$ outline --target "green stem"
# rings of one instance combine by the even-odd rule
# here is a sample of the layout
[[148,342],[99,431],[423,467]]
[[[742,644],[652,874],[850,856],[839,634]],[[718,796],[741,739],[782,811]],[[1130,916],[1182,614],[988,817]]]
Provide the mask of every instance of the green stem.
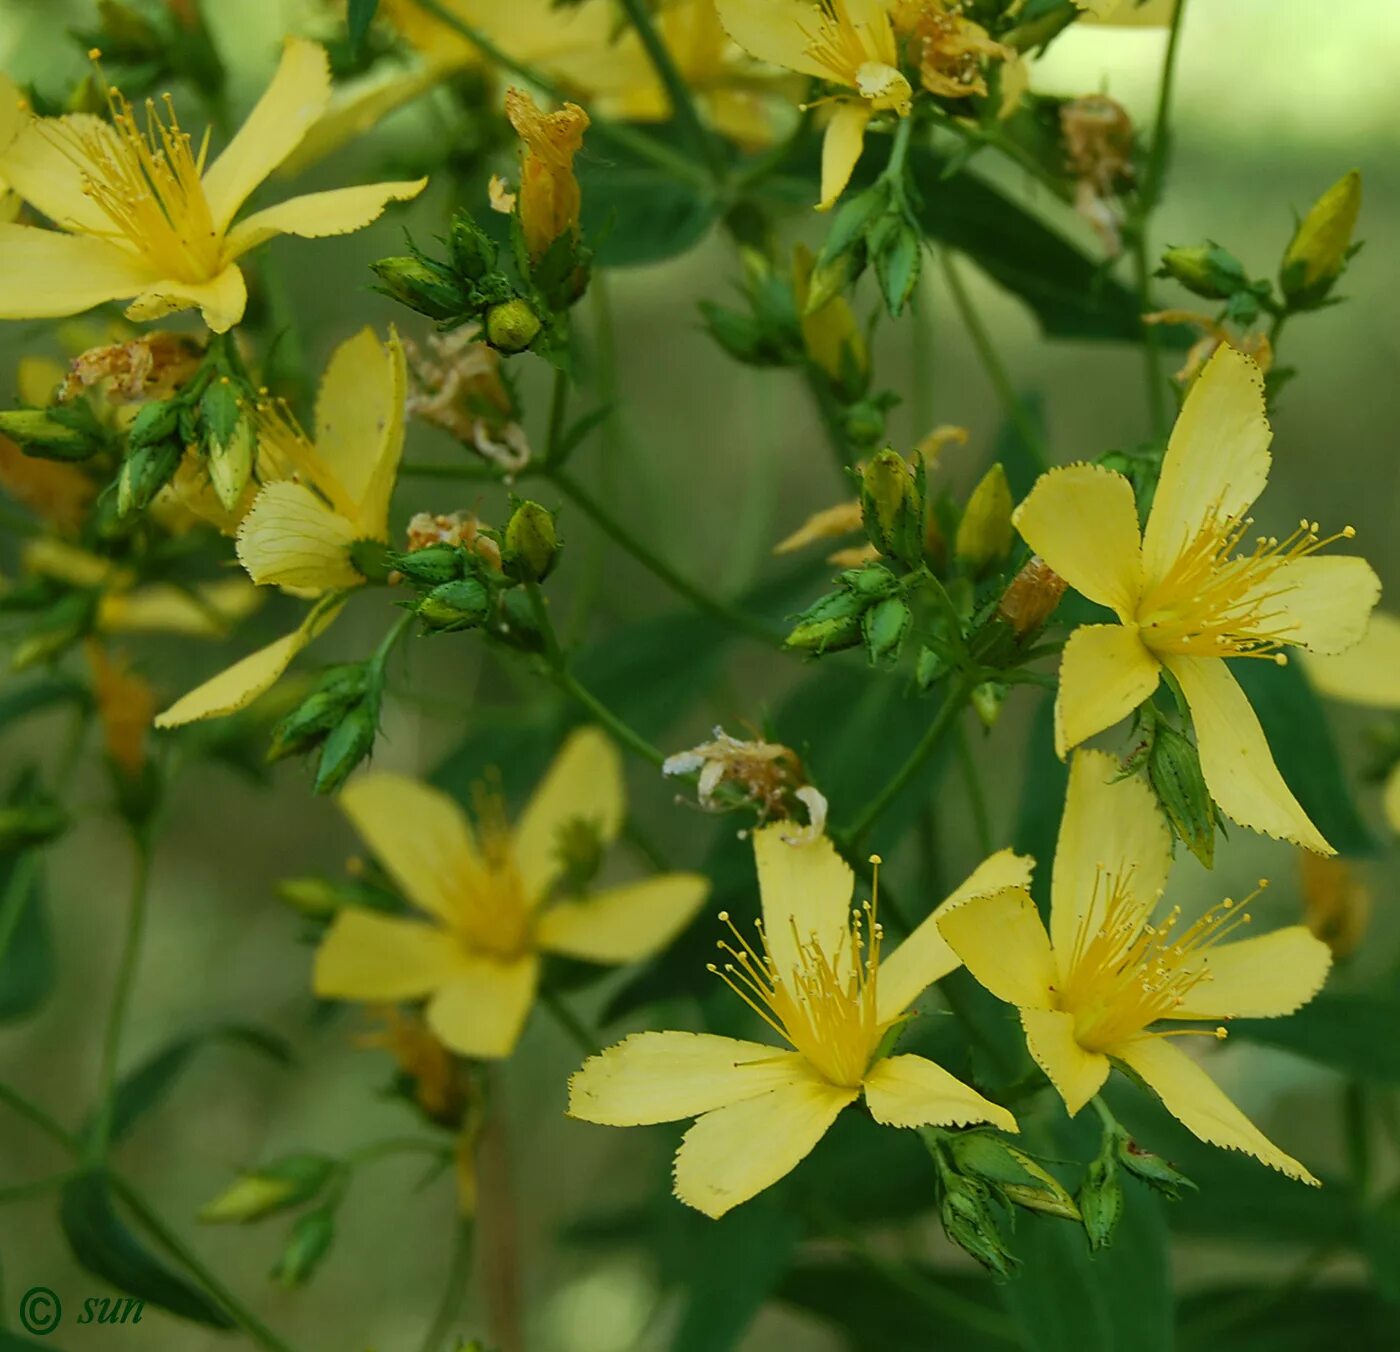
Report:
[[955,733],[955,743],[960,769],[973,817],[974,828],[980,857],[985,858],[992,853],[992,836],[988,809],[979,774],[964,730],[959,724]]
[[81,1143],[64,1129],[44,1110],[6,1084],[0,1081],[0,1102],[28,1121],[44,1134],[62,1146],[71,1154],[78,1155],[82,1150]]
[[555,467],[548,471],[547,478],[605,533],[674,591],[700,610],[732,628],[766,644],[776,644],[780,636],[764,622],[699,589],[639,541],[565,470]]
[[941,248],[938,252],[943,274],[955,305],[986,373],[1029,454],[1042,472],[1050,466],[1047,449],[1014,388],[1008,372],[999,355],[948,250]]
[[431,1154],[440,1159],[451,1154],[451,1148],[440,1141],[416,1137],[402,1137],[374,1142],[349,1153],[345,1158],[345,1163],[352,1168],[397,1155],[419,1153]]
[[724,168],[715,140],[709,134],[700,119],[690,87],[676,65],[668,48],[657,30],[644,0],[621,0],[622,5],[670,99],[673,116],[696,149],[717,182],[722,177]]
[[853,847],[857,845],[880,817],[892,804],[925,765],[964,708],[969,694],[969,681],[964,677],[952,686],[926,732],[900,768],[841,837]]
[[1104,1129],[1105,1135],[1114,1135],[1123,1133],[1123,1129],[1100,1095],[1095,1095],[1090,1102]]
[[553,466],[559,461],[567,412],[569,377],[563,369],[555,368],[553,379],[544,463],[546,467]]
[[541,1001],[586,1056],[598,1055],[601,1049],[597,1038],[568,1006],[563,1000],[557,991],[546,987],[541,990]]
[[665,763],[665,755],[622,720],[585,687],[567,669],[556,672],[556,678],[561,688],[591,713],[612,735],[635,753],[659,769]]
[[829,388],[824,374],[809,362],[804,369],[804,378],[818,413],[844,487],[850,486],[846,471],[856,460],[857,452],[846,430],[840,405]]
[[89,1154],[92,1162],[97,1163],[105,1159],[110,1139],[122,1038],[135,986],[135,976],[145,930],[151,857],[149,841],[138,838],[135,842],[135,855],[126,934],[108,1018],[102,1056],[99,1097]]
[[33,1198],[61,1188],[72,1179],[80,1175],[81,1170],[68,1170],[33,1182],[0,1188],[0,1206]]
[[12,870],[0,906],[0,962],[4,958],[33,897],[33,881],[39,867],[40,856],[38,849],[30,849],[18,860]]
[[[1186,0],[1177,0],[1172,17],[1159,87],[1152,138],[1135,214],[1130,229],[1140,310],[1145,315],[1155,309],[1152,293],[1149,230],[1151,218],[1160,197],[1169,152],[1171,101]],[[1144,368],[1153,435],[1160,439],[1166,435],[1167,427],[1163,357],[1160,336],[1155,325],[1145,325],[1143,342]]]
[[399,468],[399,475],[430,479],[467,480],[499,483],[502,478],[501,471],[492,465],[471,463],[465,464],[440,464],[410,461],[404,461]]
[[474,1228],[471,1219],[463,1217],[457,1223],[444,1292],[437,1311],[421,1346],[422,1352],[440,1352],[445,1346],[465,1299],[470,1284],[472,1268]]

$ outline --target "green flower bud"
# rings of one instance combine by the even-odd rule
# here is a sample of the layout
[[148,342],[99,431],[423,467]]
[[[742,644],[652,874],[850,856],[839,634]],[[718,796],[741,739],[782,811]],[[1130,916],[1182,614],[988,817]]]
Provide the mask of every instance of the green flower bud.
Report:
[[886,431],[886,420],[884,408],[874,400],[863,399],[844,409],[843,420],[844,430],[854,445],[860,448],[869,447],[884,439]]
[[1089,1165],[1077,1201],[1082,1221],[1091,1249],[1096,1250],[1108,1247],[1121,1216],[1124,1204],[1121,1184],[1118,1179],[1116,1166],[1111,1156],[1100,1154]]
[[232,1185],[199,1210],[198,1219],[205,1223],[248,1223],[313,1199],[337,1169],[336,1161],[324,1156],[311,1154],[298,1154],[284,1157],[256,1170],[242,1173]]
[[519,353],[528,349],[542,331],[542,321],[527,301],[518,297],[496,305],[489,310],[486,316],[486,339],[490,346],[509,354]]
[[123,462],[119,475],[117,490],[117,513],[119,518],[146,510],[160,491],[173,477],[184,455],[184,446],[174,439],[133,448]]
[[915,674],[917,683],[922,691],[928,691],[951,668],[942,654],[925,645],[920,651],[916,663]]
[[127,433],[128,446],[132,449],[153,446],[174,437],[178,432],[182,405],[177,399],[146,403],[136,415],[129,426]]
[[860,617],[867,604],[867,600],[844,589],[824,596],[800,614],[794,627],[784,641],[784,647],[791,650],[821,654],[851,647],[861,642],[862,636]]
[[292,1229],[286,1246],[271,1274],[272,1279],[285,1289],[294,1289],[306,1283],[329,1251],[335,1236],[334,1211],[328,1207],[323,1207],[299,1217]]
[[861,501],[864,525],[868,537],[882,555],[897,559],[911,566],[917,566],[922,554],[924,503],[922,464],[916,471],[895,451],[887,448],[873,456],[862,472]]
[[227,510],[232,511],[236,508],[251,477],[258,438],[252,424],[246,417],[240,417],[234,425],[232,434],[226,442],[211,437],[206,444],[210,480],[216,495]]
[[891,570],[883,564],[873,561],[860,567],[844,571],[839,578],[841,585],[861,596],[874,599],[889,595],[899,589],[899,580]]
[[1016,1260],[1004,1245],[993,1214],[993,1196],[988,1186],[977,1179],[949,1171],[941,1171],[940,1216],[946,1235],[983,1266],[1003,1277],[1009,1276]]
[[986,729],[991,730],[999,719],[1009,688],[1001,682],[990,681],[979,684],[971,692],[969,700],[979,720]]
[[527,500],[517,505],[506,527],[502,560],[507,575],[522,581],[537,583],[544,580],[553,568],[560,547],[553,514],[536,502]]
[[40,458],[73,461],[87,459],[100,448],[100,444],[82,430],[68,425],[40,409],[0,410],[0,431],[19,444],[27,454]]
[[1013,543],[1012,513],[1013,501],[1003,466],[998,462],[993,464],[976,486],[969,498],[957,530],[954,545],[954,556],[970,574],[976,576],[1003,562],[1009,554]]
[[1196,1186],[1191,1180],[1159,1156],[1143,1150],[1132,1140],[1125,1135],[1120,1135],[1115,1144],[1117,1161],[1134,1176],[1170,1200],[1178,1200],[1185,1189],[1195,1190]]
[[348,551],[351,564],[367,581],[380,585],[386,584],[393,569],[392,552],[384,541],[376,539],[361,538],[352,542]]
[[1308,308],[1320,304],[1344,269],[1352,250],[1351,242],[1361,206],[1362,188],[1360,173],[1352,170],[1322,195],[1299,224],[1283,258],[1280,271],[1280,283],[1289,303],[1296,308]]
[[1191,740],[1172,727],[1158,721],[1148,758],[1148,776],[1153,789],[1175,833],[1207,868],[1212,867],[1217,819],[1216,807],[1205,783],[1197,750]]
[[457,580],[463,576],[467,565],[466,555],[459,547],[447,544],[436,544],[421,549],[392,554],[390,560],[392,567],[402,574],[411,584],[432,586]]
[[460,211],[454,214],[449,230],[448,243],[453,266],[461,276],[476,281],[495,268],[497,259],[497,246],[466,213]]
[[267,759],[271,762],[308,751],[321,742],[363,696],[369,684],[368,672],[362,664],[349,664],[331,670],[314,691],[273,728]]
[[1192,247],[1172,247],[1163,252],[1157,276],[1173,278],[1193,293],[1208,299],[1227,299],[1239,291],[1249,289],[1250,283],[1242,264],[1232,254],[1216,245],[1210,243]]
[[343,909],[350,907],[363,907],[378,910],[392,909],[395,904],[391,895],[367,883],[355,881],[334,882],[322,877],[310,876],[284,880],[277,885],[277,894],[280,900],[312,919],[326,919]]
[[879,601],[863,613],[862,620],[862,632],[870,662],[875,665],[891,665],[896,661],[905,638],[910,630],[913,618],[909,606],[899,597],[890,597]]
[[415,311],[435,320],[443,321],[462,317],[468,307],[466,298],[450,270],[431,260],[415,254],[381,259],[369,265],[382,284],[376,289]]
[[378,699],[366,698],[353,706],[323,740],[313,791],[319,795],[331,794],[341,788],[352,772],[372,751],[378,733],[379,713]]
[[417,603],[416,614],[428,628],[438,632],[454,632],[480,625],[487,617],[490,611],[491,598],[488,589],[476,578],[470,576],[436,586]]

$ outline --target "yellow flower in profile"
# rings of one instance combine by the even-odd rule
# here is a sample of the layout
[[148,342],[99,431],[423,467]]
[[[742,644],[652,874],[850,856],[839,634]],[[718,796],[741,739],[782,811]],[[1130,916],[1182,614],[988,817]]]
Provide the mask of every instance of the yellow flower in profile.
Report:
[[885,1055],[890,1035],[922,992],[960,963],[939,933],[935,917],[967,898],[1030,885],[1031,860],[1004,850],[988,859],[887,958],[881,954],[882,935],[875,901],[852,909],[854,875],[826,837],[794,844],[787,825],[775,822],[753,832],[763,916],[754,948],[729,921],[732,940],[720,944],[728,959],[715,971],[791,1049],[708,1034],[672,1031],[638,1033],[587,1061],[570,1081],[569,1115],[582,1120],[616,1126],[644,1125],[695,1117],[675,1159],[674,1188],[679,1200],[717,1218],[785,1176],[811,1151],[842,1110],[862,1096],[874,1120],[896,1128],[986,1122],[1016,1132],[1015,1118],[934,1063],[915,1054]]
[[1255,364],[1233,348],[1221,347],[1188,393],[1170,438],[1146,529],[1140,536],[1133,488],[1125,476],[1085,463],[1054,469],[1042,475],[1014,515],[1016,527],[1035,553],[1085,597],[1116,612],[1118,623],[1084,625],[1072,632],[1063,652],[1055,714],[1056,749],[1060,755],[1115,723],[1153,695],[1165,668],[1179,685],[1190,708],[1205,782],[1223,812],[1241,825],[1329,854],[1332,850],[1280,777],[1257,717],[1223,659],[1249,657],[1283,662],[1285,645],[1322,653],[1342,652],[1360,639],[1381,588],[1373,569],[1360,557],[1318,557],[1321,548],[1353,530],[1320,540],[1316,523],[1304,522],[1285,539],[1260,535],[1249,553],[1235,554],[1253,526],[1248,511],[1265,486],[1271,462],[1263,385]]
[[[1316,689],[1325,696],[1361,706],[1384,710],[1400,710],[1400,618],[1378,611],[1372,614],[1365,635],[1356,645],[1341,653],[1323,656],[1309,654],[1304,657],[1305,668]],[[1400,833],[1400,766],[1399,762],[1387,776],[1383,792],[1383,806],[1387,820],[1393,830]]]
[[[415,197],[427,181],[381,183],[307,194],[234,220],[247,199],[294,149],[325,109],[331,88],[326,52],[313,42],[288,39],[278,69],[264,94],[224,152],[207,165],[208,133],[198,145],[180,128],[168,96],[162,109],[148,100],[142,126],[131,106],[115,88],[109,92],[110,122],[85,114],[26,118],[0,151],[0,179],[51,220],[56,229],[13,224],[0,225],[0,318],[19,319],[72,315],[112,300],[132,298],[126,313],[133,320],[152,320],[177,310],[198,307],[211,331],[224,332],[242,319],[247,293],[237,259],[275,235],[323,236],[360,230],[378,217],[388,202]],[[13,83],[2,81],[0,104],[19,98]]]
[[1250,918],[1246,901],[1224,901],[1190,926],[1182,922],[1178,907],[1154,922],[1152,913],[1169,875],[1171,835],[1149,787],[1140,778],[1117,782],[1118,761],[1102,752],[1080,751],[1073,760],[1054,864],[1048,933],[1030,896],[1020,887],[973,899],[945,912],[939,923],[944,937],[975,978],[998,998],[1018,1007],[1029,1050],[1074,1116],[1102,1088],[1115,1062],[1133,1071],[1192,1134],[1213,1145],[1244,1152],[1297,1180],[1317,1184],[1306,1168],[1273,1145],[1229,1100],[1193,1059],[1171,1045],[1168,1038],[1195,1033],[1223,1037],[1224,1029],[1157,1029],[1158,1022],[1280,1017],[1298,1009],[1321,989],[1332,962],[1328,947],[1299,924],[1247,939],[1231,938]]
[[521,141],[521,180],[518,198],[519,218],[530,260],[537,262],[556,240],[567,233],[577,238],[581,196],[572,164],[591,120],[577,104],[565,103],[555,112],[543,113],[529,93],[513,87],[506,92],[505,104],[507,116]]
[[848,91],[835,96],[824,138],[820,210],[830,210],[844,190],[861,155],[867,126],[873,115],[887,110],[906,117],[912,108],[912,88],[901,70],[888,0],[716,0],[721,23],[740,46],[758,59],[817,78]]
[[464,1056],[495,1059],[511,1054],[534,1001],[543,954],[551,953],[608,965],[633,962],[661,950],[688,923],[708,893],[709,882],[700,875],[674,872],[577,896],[569,886],[570,860],[592,857],[618,837],[626,812],[620,756],[598,729],[584,728],[570,735],[512,831],[500,802],[485,792],[478,795],[475,829],[455,801],[423,783],[394,774],[368,773],[351,782],[339,797],[342,807],[382,865],[423,919],[407,919],[361,908],[341,910],[316,954],[313,989],[322,998],[380,1003],[427,1000],[426,1023],[446,1046]]

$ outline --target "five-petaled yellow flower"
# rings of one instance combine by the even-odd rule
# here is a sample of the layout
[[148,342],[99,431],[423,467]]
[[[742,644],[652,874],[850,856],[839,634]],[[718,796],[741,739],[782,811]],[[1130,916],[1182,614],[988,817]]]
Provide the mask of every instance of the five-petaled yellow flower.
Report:
[[721,22],[737,43],[758,59],[820,79],[846,91],[832,98],[833,112],[824,137],[820,210],[831,209],[844,190],[861,155],[868,123],[878,112],[889,111],[907,117],[912,107],[912,87],[899,66],[896,38],[889,12],[889,0],[716,0]]
[[336,348],[318,389],[315,438],[309,438],[282,406],[269,403],[257,409],[258,432],[257,475],[263,482],[238,526],[237,553],[253,581],[324,594],[297,629],[234,664],[184,696],[157,717],[155,726],[168,727],[238,712],[273,686],[300,652],[330,625],[343,607],[343,592],[366,581],[353,562],[352,551],[358,543],[387,544],[389,504],[404,443],[406,374],[404,354],[396,333],[382,344],[368,327]]
[[1154,923],[1152,914],[1170,870],[1172,839],[1149,786],[1140,778],[1115,783],[1119,764],[1104,752],[1080,751],[1073,760],[1054,864],[1048,933],[1028,893],[1018,887],[968,901],[944,914],[939,923],[944,937],[972,975],[997,997],[1017,1006],[1030,1051],[1074,1115],[1101,1089],[1115,1061],[1134,1071],[1190,1131],[1205,1142],[1247,1153],[1292,1177],[1316,1184],[1310,1172],[1267,1140],[1193,1060],[1166,1040],[1192,1031],[1222,1036],[1224,1030],[1155,1030],[1157,1022],[1277,1017],[1293,1012],[1319,992],[1331,964],[1330,949],[1300,924],[1248,939],[1225,941],[1250,920],[1246,901],[1226,900],[1191,925],[1184,924],[1176,907]]
[[722,967],[711,966],[792,1050],[715,1035],[673,1031],[636,1034],[588,1061],[570,1080],[569,1114],[577,1119],[627,1127],[697,1117],[675,1157],[674,1184],[678,1199],[716,1218],[785,1176],[811,1151],[842,1110],[862,1096],[876,1121],[898,1127],[986,1122],[1016,1132],[1015,1118],[931,1061],[916,1055],[881,1055],[890,1034],[922,992],[960,962],[938,932],[935,917],[964,899],[1029,885],[1031,860],[1004,850],[988,859],[887,958],[881,955],[881,931],[874,903],[852,909],[853,874],[825,836],[808,843],[790,843],[783,823],[773,823],[753,833],[763,916],[755,948],[731,924]]
[[1223,659],[1243,656],[1283,661],[1282,647],[1293,645],[1322,653],[1342,652],[1360,639],[1381,588],[1373,569],[1360,557],[1317,557],[1324,545],[1353,534],[1351,528],[1321,540],[1316,523],[1304,522],[1285,539],[1260,536],[1249,553],[1236,554],[1254,524],[1247,513],[1265,485],[1271,462],[1262,380],[1254,363],[1231,347],[1220,348],[1192,387],[1172,432],[1145,532],[1140,535],[1132,485],[1123,475],[1081,463],[1046,472],[1014,514],[1015,525],[1032,549],[1084,596],[1115,611],[1119,623],[1085,625],[1073,631],[1064,649],[1055,714],[1056,749],[1061,754],[1114,724],[1154,694],[1164,668],[1177,680],[1191,710],[1205,782],[1222,811],[1240,824],[1323,853],[1333,852],[1281,778],[1252,707]]
[[[151,320],[180,309],[198,307],[211,331],[223,332],[241,320],[247,299],[238,258],[279,233],[313,237],[352,232],[372,223],[390,201],[412,199],[427,181],[380,183],[303,195],[234,220],[251,194],[294,150],[325,109],[331,92],[326,51],[315,43],[289,38],[277,70],[263,96],[226,149],[207,166],[208,133],[197,146],[179,126],[168,96],[162,109],[148,99],[143,124],[117,89],[109,92],[111,122],[86,114],[26,118],[0,151],[0,178],[58,228],[0,224],[0,317],[15,319],[69,316],[111,300],[132,298],[126,314],[134,320]],[[0,102],[19,100],[13,83],[0,81]]]
[[381,1003],[427,999],[427,1024],[447,1046],[466,1057],[497,1058],[511,1054],[535,998],[542,955],[552,953],[601,964],[623,964],[647,957],[664,947],[688,923],[708,893],[708,879],[691,873],[670,873],[577,896],[570,892],[568,860],[592,855],[616,839],[626,814],[620,756],[601,731],[585,727],[570,736],[512,832],[499,802],[483,791],[477,805],[475,833],[462,809],[443,793],[403,776],[374,773],[353,780],[339,798],[350,819],[404,895],[427,919],[407,919],[359,908],[341,911],[322,943],[315,960],[314,989],[323,998]]

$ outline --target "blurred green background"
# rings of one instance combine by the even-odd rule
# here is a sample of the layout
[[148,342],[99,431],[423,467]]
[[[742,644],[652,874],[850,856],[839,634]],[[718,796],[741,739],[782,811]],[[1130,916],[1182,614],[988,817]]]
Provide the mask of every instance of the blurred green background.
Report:
[[[1302,372],[1283,394],[1275,421],[1275,472],[1259,520],[1281,525],[1305,514],[1334,529],[1349,522],[1387,585],[1400,585],[1395,427],[1400,426],[1393,239],[1400,222],[1400,85],[1388,54],[1400,49],[1400,8],[1391,0],[1195,0],[1186,19],[1175,118],[1175,155],[1155,233],[1157,244],[1218,240],[1258,275],[1272,274],[1299,211],[1350,167],[1364,172],[1363,251],[1345,281],[1347,304],[1291,323],[1282,357]],[[226,1020],[257,1021],[289,1037],[299,1063],[281,1071],[231,1049],[208,1052],[121,1154],[122,1164],[188,1236],[194,1211],[241,1166],[296,1148],[339,1151],[414,1127],[401,1105],[381,1099],[388,1058],[351,1046],[366,1024],[356,1009],[318,1017],[308,991],[310,951],[272,889],[281,877],[339,869],[356,845],[332,803],[312,798],[300,766],[279,767],[271,794],[211,768],[194,771],[176,797],[156,858],[151,931],[127,1044],[130,1063],[184,1029]],[[627,521],[680,569],[736,593],[771,571],[768,549],[811,511],[845,496],[797,377],[735,366],[700,329],[696,301],[728,296],[738,271],[728,243],[716,237],[679,261],[607,275],[623,404],[616,437],[597,439],[578,463]],[[647,1195],[662,1184],[676,1129],[617,1132],[564,1119],[565,1083],[578,1055],[538,1010],[505,1080],[530,1346],[546,1352],[617,1352],[672,1347],[679,1310],[663,1293],[652,1253],[568,1241],[568,1226]],[[421,1161],[380,1162],[354,1184],[335,1251],[310,1289],[287,1295],[267,1281],[283,1225],[193,1233],[205,1260],[300,1349],[415,1348],[444,1282],[455,1203],[448,1180],[416,1193]],[[0,1073],[73,1122],[91,1099],[130,863],[117,829],[90,813],[53,859],[49,894],[61,978],[41,1016],[0,1031]],[[1042,401],[1053,454],[1065,461],[1145,438],[1140,353],[1124,346],[1044,341],[1019,302],[974,277],[974,292],[1021,391]],[[902,392],[891,439],[905,449],[939,422],[970,428],[970,445],[946,453],[938,474],[962,496],[983,470],[1004,414],[931,267],[916,320],[880,327],[876,381]],[[410,646],[375,764],[429,773],[464,736],[522,698],[469,637]],[[1321,1173],[1342,1170],[1341,1077],[1278,1051],[1227,1044],[1212,1069],[1262,1127]],[[398,219],[345,239],[274,242],[314,363],[364,322],[426,328],[367,289],[367,261],[398,249]],[[1139,118],[1150,116],[1164,37],[1160,32],[1076,29],[1034,68],[1033,86],[1049,93],[1109,92]],[[660,587],[566,508],[567,563],[550,591],[564,622],[587,590],[589,636],[674,607]],[[659,739],[669,751],[699,740],[713,723],[760,723],[804,671],[735,642],[701,696]],[[41,1283],[75,1296],[97,1286],[69,1258],[48,1201],[0,1210],[5,1316],[26,1287]],[[66,0],[0,0],[0,68],[57,85],[80,66],[63,28],[89,8]],[[1301,914],[1294,850],[1238,831],[1208,877],[1189,860],[1177,867],[1182,895],[1214,898],[1270,876],[1269,913],[1282,921]],[[245,108],[269,71],[280,34],[308,23],[314,12],[271,0],[207,6]],[[1291,1271],[1304,1249],[1195,1234],[1173,1239],[1170,1257],[1178,1288]],[[1039,695],[1023,688],[983,747],[997,844],[1010,840],[1028,724]],[[716,825],[673,804],[673,788],[630,764],[635,809],[680,867],[697,866]],[[370,178],[411,151],[427,124],[410,111],[312,172],[315,186]],[[1369,943],[1336,980],[1345,983],[1393,968],[1399,928],[1389,903],[1395,867],[1383,856],[1359,865],[1377,900]],[[223,648],[148,645],[146,669],[167,696],[179,693],[247,648],[246,634]],[[746,1351],[847,1347],[816,1320],[770,1304],[738,1344]],[[198,1352],[233,1341],[149,1310],[139,1329],[105,1331],[105,1343]],[[62,1162],[35,1134],[0,1114],[0,1185],[41,1176]],[[500,523],[502,502],[465,484],[403,482],[395,512],[473,507]],[[949,880],[975,862],[964,809],[951,782],[932,802]],[[389,622],[382,598],[361,597],[319,656],[364,654]],[[59,349],[27,325],[0,329],[0,383],[9,394],[20,354]],[[934,1221],[888,1238],[895,1251],[958,1263]],[[41,723],[0,741],[5,768],[45,749],[56,728]],[[1354,763],[1368,716],[1334,707],[1328,717]],[[1043,214],[1092,252],[1096,241],[1071,212],[1039,193]],[[449,201],[433,193],[403,218],[421,237],[437,228]],[[409,457],[450,460],[453,447],[419,427]],[[1328,1266],[1323,1282],[1363,1281],[1364,1265],[1345,1254]],[[889,772],[905,749],[874,737],[863,753]],[[254,623],[267,636],[282,632],[293,609],[281,602]],[[1036,199],[1035,187],[982,158],[977,169]],[[582,308],[586,358],[595,353],[599,307]],[[1379,839],[1388,839],[1372,788],[1359,796]],[[526,404],[537,437],[546,410],[537,396]],[[85,1330],[64,1329],[54,1342],[83,1347]],[[95,776],[76,801],[98,801]],[[1190,303],[1164,285],[1162,303]]]

